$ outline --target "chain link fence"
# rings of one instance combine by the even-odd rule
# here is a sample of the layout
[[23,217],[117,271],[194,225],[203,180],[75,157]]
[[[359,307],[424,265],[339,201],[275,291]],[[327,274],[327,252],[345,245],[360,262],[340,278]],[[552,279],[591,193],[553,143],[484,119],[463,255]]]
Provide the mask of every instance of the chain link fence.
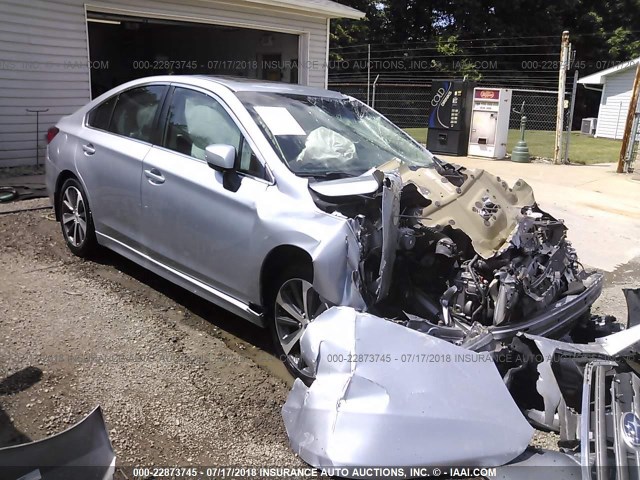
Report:
[[377,83],[374,90],[373,85],[369,86],[369,94],[367,94],[368,83],[329,83],[329,89],[336,90],[366,103],[369,96],[369,104],[401,128],[426,128],[430,104],[431,83]]
[[[364,102],[369,98],[369,104],[398,126],[406,130],[420,142],[426,142],[428,117],[431,98],[431,83],[426,82],[416,83],[399,83],[379,82],[375,86],[364,83],[329,82],[329,88],[354,97]],[[523,111],[527,118],[525,138],[528,142],[530,154],[534,157],[553,159],[557,111],[557,92],[550,90],[515,88],[512,91],[512,110],[509,121],[509,131],[507,151],[511,152],[520,137],[520,126],[521,116],[519,112]],[[569,108],[564,108],[563,131],[568,122]],[[497,87],[497,85],[479,85],[486,87]],[[570,91],[564,96],[570,99]],[[565,144],[563,139],[561,145]]]
[[630,137],[629,142],[628,153],[625,158],[624,172],[634,172],[634,168],[640,158],[640,111],[636,110]]
[[[526,126],[525,137],[531,156],[544,159],[553,159],[554,153],[558,95],[557,91],[547,90],[519,89],[512,89],[512,111],[509,122],[509,135],[507,151],[510,152],[520,138],[520,131],[521,115],[516,112],[521,112],[526,118]],[[568,108],[563,108],[563,116],[561,146],[561,154],[566,144],[565,140],[566,130],[569,120],[570,112]],[[568,104],[571,92],[565,92],[565,104]]]

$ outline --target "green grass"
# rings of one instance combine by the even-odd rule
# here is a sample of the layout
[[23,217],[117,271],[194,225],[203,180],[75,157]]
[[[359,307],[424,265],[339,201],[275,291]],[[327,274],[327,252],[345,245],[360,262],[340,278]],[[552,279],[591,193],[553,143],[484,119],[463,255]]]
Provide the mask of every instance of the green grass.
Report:
[[[595,138],[583,135],[578,132],[572,132],[570,141],[569,158],[572,163],[589,164],[612,162],[617,162],[621,146],[621,141],[601,138]],[[525,137],[531,156],[553,158],[553,147],[555,139],[555,131],[536,131],[532,130],[526,132]],[[427,128],[407,128],[404,130],[421,143],[426,143]],[[521,136],[518,130],[510,130],[508,136],[507,151],[509,154]]]

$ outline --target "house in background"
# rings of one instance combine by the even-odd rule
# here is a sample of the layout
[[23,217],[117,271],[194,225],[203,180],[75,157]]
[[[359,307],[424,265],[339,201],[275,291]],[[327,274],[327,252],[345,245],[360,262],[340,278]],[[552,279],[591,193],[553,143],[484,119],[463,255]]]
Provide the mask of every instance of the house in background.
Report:
[[[329,0],[89,0],[0,0],[0,135],[0,167],[36,164],[36,138],[40,148],[40,160],[44,157],[46,130],[63,116],[70,114],[96,96],[124,82],[145,76],[165,74],[213,74],[282,81],[325,88],[327,81],[330,18],[362,18],[365,13]],[[39,128],[36,133],[36,114],[27,110],[41,110]]]
[[580,79],[578,83],[583,84],[586,88],[602,90],[597,120],[595,136],[614,139],[619,139],[623,137],[631,96],[636,67],[640,61],[640,57],[609,68]]

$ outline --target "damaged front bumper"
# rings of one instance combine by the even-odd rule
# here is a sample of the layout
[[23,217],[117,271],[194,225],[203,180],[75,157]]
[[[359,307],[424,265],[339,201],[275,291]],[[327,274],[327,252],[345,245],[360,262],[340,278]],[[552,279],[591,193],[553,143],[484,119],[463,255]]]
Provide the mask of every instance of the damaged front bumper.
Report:
[[578,295],[567,295],[554,302],[551,307],[527,320],[518,324],[501,327],[495,327],[491,329],[492,336],[496,339],[510,338],[521,332],[555,338],[567,332],[581,316],[585,314],[600,295],[603,287],[603,274],[595,272],[591,274],[584,280],[585,290]]
[[[640,357],[637,350],[640,343],[640,329],[635,318],[628,319],[632,328],[583,344],[568,343],[528,333],[520,333],[513,342],[520,342],[519,352],[525,352],[519,365],[502,378],[490,353],[472,351],[380,318],[345,307],[333,307],[313,321],[301,339],[302,354],[315,371],[316,379],[309,388],[297,379],[282,412],[292,449],[305,461],[318,468],[346,468],[341,475],[358,467],[393,466],[401,467],[450,465],[461,466],[497,467],[498,478],[547,479],[550,471],[531,467],[554,467],[552,478],[617,479],[640,478]],[[533,433],[531,424],[560,433],[559,452],[528,448]],[[626,299],[639,297],[637,290]],[[600,280],[590,288],[601,288]]]
[[334,307],[321,315],[309,325],[302,339],[301,350],[307,364],[315,368],[316,377],[310,388],[297,379],[282,412],[293,451],[307,462],[319,468],[377,466],[469,465],[488,466],[503,464],[523,453],[531,438],[532,430],[511,398],[489,355],[473,352],[371,315],[357,312],[349,307]]

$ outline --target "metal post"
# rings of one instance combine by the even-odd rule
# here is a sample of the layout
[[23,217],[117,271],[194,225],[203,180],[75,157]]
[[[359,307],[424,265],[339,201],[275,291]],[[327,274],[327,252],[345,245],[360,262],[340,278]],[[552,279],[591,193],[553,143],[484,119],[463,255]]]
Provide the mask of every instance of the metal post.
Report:
[[370,44],[367,44],[367,105],[371,106],[370,101],[370,84],[371,64],[371,53]]
[[560,164],[560,151],[564,114],[564,107],[566,80],[566,73],[568,64],[569,50],[569,31],[564,31],[562,35],[562,40],[560,58],[560,62],[558,90],[557,112],[555,141],[554,150],[554,164]]
[[624,173],[628,173],[633,172],[634,168],[633,169],[634,158],[635,144],[637,140],[638,132],[638,128],[640,121],[640,117],[639,113],[636,113],[633,122],[627,150],[625,157]]
[[39,114],[42,113],[46,112],[50,109],[31,109],[27,108],[26,111],[30,113],[36,113],[36,167],[40,167],[39,156],[39,141],[40,137],[39,128]]
[[617,169],[617,173],[624,173],[625,169],[627,149],[629,142],[637,106],[640,96],[640,63],[637,64],[632,90],[631,98],[629,105],[622,142],[619,158]]
[[565,145],[564,150],[563,163],[567,164],[568,160],[570,140],[571,131],[573,119],[578,78],[579,74],[577,70],[574,73],[572,92],[571,98],[569,115],[568,124],[566,130],[566,134]]
[[380,75],[378,74],[375,79],[373,83],[372,93],[372,97],[371,108],[375,108],[376,88],[378,80]]

